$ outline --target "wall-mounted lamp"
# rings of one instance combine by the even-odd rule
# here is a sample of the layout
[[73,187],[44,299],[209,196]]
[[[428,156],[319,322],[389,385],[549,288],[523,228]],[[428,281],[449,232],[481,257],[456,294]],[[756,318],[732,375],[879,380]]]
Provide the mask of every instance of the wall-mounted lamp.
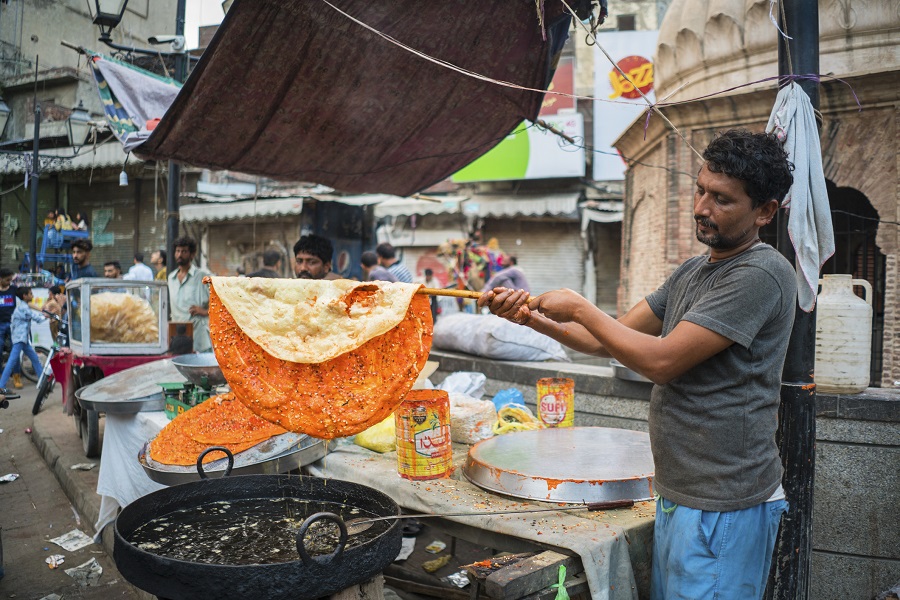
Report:
[[85,108],[80,100],[78,106],[74,108],[72,113],[66,121],[66,128],[69,145],[74,147],[83,145],[85,142],[91,130],[92,126],[90,115]]
[[110,33],[121,21],[128,2],[128,0],[95,0],[96,14],[93,21],[99,27],[101,32],[100,41],[111,41]]

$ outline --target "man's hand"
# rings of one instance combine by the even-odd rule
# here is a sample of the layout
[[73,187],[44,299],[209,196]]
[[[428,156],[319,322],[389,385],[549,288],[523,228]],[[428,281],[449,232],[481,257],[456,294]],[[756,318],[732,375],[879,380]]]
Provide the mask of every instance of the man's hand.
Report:
[[480,307],[487,306],[492,313],[517,324],[526,325],[532,317],[531,312],[527,305],[529,293],[523,290],[515,290],[499,287],[483,293],[476,303]]
[[209,316],[208,309],[201,307],[203,306],[193,305],[189,307],[189,314],[192,316],[200,316],[205,317]]
[[583,296],[570,289],[562,289],[548,292],[535,298],[528,304],[528,308],[533,311],[537,311],[548,318],[559,323],[567,323],[579,320],[579,311],[588,308],[595,308]]

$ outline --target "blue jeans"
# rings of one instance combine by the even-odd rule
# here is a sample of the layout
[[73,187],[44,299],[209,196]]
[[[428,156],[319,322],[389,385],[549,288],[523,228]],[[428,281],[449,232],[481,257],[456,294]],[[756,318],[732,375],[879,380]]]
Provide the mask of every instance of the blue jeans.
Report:
[[0,378],[0,388],[6,388],[8,381],[11,376],[19,367],[21,355],[24,352],[31,361],[37,377],[40,377],[42,370],[42,365],[39,357],[30,343],[24,342],[14,343],[10,353],[10,356]]
[[773,551],[781,518],[788,505],[785,500],[762,503],[746,509],[728,512],[703,511],[678,505],[659,497],[656,510],[651,581],[651,600],[752,600],[762,598],[766,585]]
[[[0,349],[4,348],[7,338],[9,337],[11,326],[11,322],[6,322],[4,323],[0,323]],[[13,373],[20,373],[21,369],[17,366]],[[11,360],[12,352],[10,352],[10,356],[7,360]],[[1,388],[6,386],[0,386]]]

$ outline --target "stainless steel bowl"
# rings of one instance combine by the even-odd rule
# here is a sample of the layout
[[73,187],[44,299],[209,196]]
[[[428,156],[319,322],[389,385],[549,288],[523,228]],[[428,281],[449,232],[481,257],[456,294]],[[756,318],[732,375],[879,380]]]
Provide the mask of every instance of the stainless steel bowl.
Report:
[[227,383],[213,353],[186,354],[178,356],[172,359],[172,363],[181,374],[189,381],[196,385],[210,389]]
[[639,373],[630,369],[615,359],[610,359],[610,366],[613,368],[615,377],[630,381],[652,383],[652,381]]

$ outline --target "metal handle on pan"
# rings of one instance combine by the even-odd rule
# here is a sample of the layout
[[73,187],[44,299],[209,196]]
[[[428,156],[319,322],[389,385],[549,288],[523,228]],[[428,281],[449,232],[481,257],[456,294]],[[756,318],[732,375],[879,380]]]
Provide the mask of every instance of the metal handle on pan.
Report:
[[[298,531],[296,538],[296,545],[298,553],[305,564],[315,562],[321,565],[327,565],[338,559],[344,551],[348,536],[347,528],[341,517],[336,514],[329,512],[320,512],[312,515],[303,522]],[[319,520],[326,520],[334,522],[338,525],[340,532],[340,537],[337,545],[331,554],[314,558],[309,555],[305,547],[304,537],[308,529],[314,522]]]
[[197,467],[198,473],[201,479],[209,479],[203,468],[202,463],[202,459],[209,453],[215,451],[220,451],[226,454],[228,460],[228,464],[223,475],[223,478],[229,476],[234,466],[234,455],[228,448],[220,446],[212,446],[203,451],[198,457],[196,465]]

